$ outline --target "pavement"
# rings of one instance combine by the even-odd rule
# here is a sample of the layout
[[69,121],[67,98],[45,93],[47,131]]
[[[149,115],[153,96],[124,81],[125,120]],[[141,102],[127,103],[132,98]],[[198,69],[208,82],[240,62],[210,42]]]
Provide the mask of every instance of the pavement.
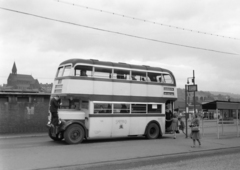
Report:
[[48,135],[47,132],[43,132],[39,133],[21,133],[13,134],[15,133],[11,134],[0,134],[0,140],[3,139],[19,138],[23,138],[36,137],[46,136]]
[[[224,130],[220,128],[219,133],[219,137],[218,137],[216,129],[216,127],[212,126],[208,127],[210,128],[207,127],[201,130],[201,140],[202,146],[198,148],[198,144],[196,140],[196,148],[192,148],[190,149],[195,149],[195,151],[204,151],[220,149],[225,149],[229,148],[240,147],[240,133],[237,136],[237,130],[236,128],[231,126],[231,129],[224,127],[225,129]],[[171,134],[164,134],[163,137],[164,142],[158,143],[161,145],[162,143],[165,152],[163,153],[168,154],[177,154],[182,153],[189,152],[189,148],[191,147],[193,143],[188,134],[188,139],[182,132],[179,134],[177,134],[177,138],[173,140],[173,135]],[[45,133],[39,133],[17,134],[0,134],[0,140],[4,139],[19,138],[23,138],[42,137],[46,137],[48,136],[47,132],[43,132]],[[183,146],[180,148],[175,146]],[[188,129],[189,134],[190,133],[190,129]],[[240,132],[240,128],[239,131]]]
[[[78,145],[61,145],[64,143],[56,143],[52,142],[47,133],[16,134],[0,134],[0,142],[2,142],[9,147],[6,142],[11,141],[12,144],[15,138],[22,138],[19,148],[15,146],[15,149],[9,148],[2,148],[0,158],[0,170],[1,168],[1,156],[2,154],[2,166],[8,168],[2,168],[10,170],[19,169],[51,169],[51,167],[71,167],[100,165],[103,163],[120,163],[125,161],[129,161],[151,159],[162,157],[162,158],[180,157],[184,155],[191,155],[195,153],[208,154],[209,151],[221,151],[225,149],[240,149],[240,138],[237,134],[236,126],[224,126],[224,128],[219,128],[220,134],[219,139],[218,136],[216,127],[213,127],[214,123],[208,122],[208,127],[201,130],[201,147],[190,148],[193,143],[191,139],[186,137],[183,133],[177,134],[177,138],[175,140],[172,134],[164,134],[161,139],[150,140],[146,140],[142,138],[138,139],[116,139],[83,141],[83,143]],[[44,141],[45,144],[38,143],[26,149],[30,143],[25,141],[35,138],[37,139],[34,141]],[[48,158],[52,153],[59,156],[53,158],[54,162]],[[11,161],[14,160],[14,165]],[[35,162],[33,163],[29,164],[29,162]],[[22,157],[23,153],[25,157]],[[68,160],[66,157],[67,154]]]

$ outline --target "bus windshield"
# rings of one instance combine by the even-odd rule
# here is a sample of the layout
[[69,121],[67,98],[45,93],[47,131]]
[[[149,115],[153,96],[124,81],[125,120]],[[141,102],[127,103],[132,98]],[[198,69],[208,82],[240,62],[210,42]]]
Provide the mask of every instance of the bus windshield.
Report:
[[69,76],[70,74],[71,66],[65,66],[64,73],[63,71],[63,76]]

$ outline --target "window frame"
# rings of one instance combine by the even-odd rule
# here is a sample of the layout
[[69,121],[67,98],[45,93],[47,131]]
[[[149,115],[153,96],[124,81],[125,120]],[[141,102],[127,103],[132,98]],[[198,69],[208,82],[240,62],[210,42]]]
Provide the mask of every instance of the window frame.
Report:
[[[104,114],[109,115],[113,114],[113,103],[109,102],[103,102],[105,103],[99,102],[94,102],[93,105],[93,114]],[[99,106],[103,105],[107,105],[107,107],[104,107],[102,108],[106,110],[103,112],[99,112],[100,111],[102,111],[99,109],[100,107],[96,109],[95,110],[95,105],[99,105]],[[108,107],[110,105],[111,106],[111,111],[112,112],[105,112],[108,110],[110,110]],[[99,111],[97,112],[95,112],[95,111]]]
[[[123,80],[130,80],[131,74],[131,70],[117,67],[114,67],[113,70],[112,77],[113,79],[117,79],[120,80],[118,79]],[[116,77],[120,74],[114,72],[117,70],[118,71],[128,72],[130,74],[126,74],[127,75],[125,79],[124,76],[125,74],[123,74],[123,78],[118,78]]]
[[[131,79],[132,81],[143,82],[148,82],[147,75],[147,69],[146,71],[142,70],[131,70],[131,75],[130,73]],[[141,75],[134,75],[136,76],[140,76],[140,79],[138,80],[139,79],[133,80],[133,74],[134,76],[133,72],[136,72],[145,73],[145,77],[143,78],[146,80],[142,81],[141,78],[142,78]]]
[[[56,78],[61,77],[62,77],[63,74],[64,66],[59,66],[57,71]],[[62,71],[60,72],[60,69],[62,69]],[[59,73],[61,73],[62,74],[60,76]]]
[[[70,76],[71,74],[72,65],[65,65],[64,68],[62,75],[62,77]],[[65,71],[67,67],[70,67],[68,74],[69,75],[65,75]]]
[[[128,103],[120,102],[122,103],[113,103],[112,107],[113,107],[113,114],[131,114],[131,107],[130,109],[131,105],[132,104]],[[129,106],[125,108],[127,109],[123,109],[121,108],[120,107],[119,112],[115,112],[116,109],[117,111],[117,107],[115,110],[115,107],[114,107],[116,104],[118,105],[122,105],[120,106],[125,105],[126,106],[127,105]],[[122,112],[123,111],[125,112]]]
[[[94,69],[93,73],[93,77],[95,78],[106,79],[112,79],[113,72],[113,68],[112,67],[108,67],[100,66],[96,65],[98,66],[92,66],[94,67],[93,71]],[[100,77],[95,75],[96,73],[96,68],[99,68],[108,69],[112,71],[108,73],[110,73],[108,77]]]
[[[87,64],[76,64],[74,67],[74,74],[73,75],[77,77],[93,77],[94,67],[93,65]],[[82,76],[81,74],[81,70],[79,69],[77,70],[80,70],[80,74],[78,75],[76,75],[76,67],[80,67],[78,66],[84,66],[91,67],[91,73],[89,74],[88,75],[86,71],[87,76]]]

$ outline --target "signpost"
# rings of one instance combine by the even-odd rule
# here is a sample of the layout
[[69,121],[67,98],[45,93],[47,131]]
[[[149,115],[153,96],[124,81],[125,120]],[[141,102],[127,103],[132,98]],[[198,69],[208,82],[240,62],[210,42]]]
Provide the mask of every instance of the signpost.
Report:
[[197,86],[196,84],[195,86],[195,74],[193,69],[193,77],[190,77],[187,78],[187,84],[189,84],[189,83],[188,79],[190,79],[191,78],[192,80],[193,85],[185,85],[185,105],[186,109],[185,113],[186,123],[186,138],[188,138],[188,126],[187,122],[189,117],[188,100],[188,92],[193,92],[194,94],[193,98],[194,108],[194,116],[196,113],[195,114],[196,110],[195,97],[195,92],[198,91]]
[[188,85],[188,92],[196,92],[197,90],[197,85]]

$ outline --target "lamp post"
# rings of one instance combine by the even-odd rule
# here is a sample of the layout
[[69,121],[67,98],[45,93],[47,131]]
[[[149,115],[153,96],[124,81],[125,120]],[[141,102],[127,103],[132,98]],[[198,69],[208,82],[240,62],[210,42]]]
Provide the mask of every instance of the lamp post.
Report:
[[186,110],[185,111],[185,115],[186,129],[186,138],[188,138],[188,124],[187,123],[189,115],[188,112],[188,92],[187,94],[188,90],[188,85],[185,85],[185,106]]
[[[188,128],[187,121],[189,117],[188,108],[188,92],[194,92],[193,100],[194,106],[194,115],[196,114],[195,111],[196,113],[195,98],[195,91],[197,91],[197,85],[195,85],[195,74],[193,69],[193,77],[188,77],[187,80],[187,85],[185,85],[185,100],[186,114],[185,119],[186,117],[186,138],[188,138]],[[193,79],[192,80],[193,85],[188,85],[189,83],[189,79]]]

